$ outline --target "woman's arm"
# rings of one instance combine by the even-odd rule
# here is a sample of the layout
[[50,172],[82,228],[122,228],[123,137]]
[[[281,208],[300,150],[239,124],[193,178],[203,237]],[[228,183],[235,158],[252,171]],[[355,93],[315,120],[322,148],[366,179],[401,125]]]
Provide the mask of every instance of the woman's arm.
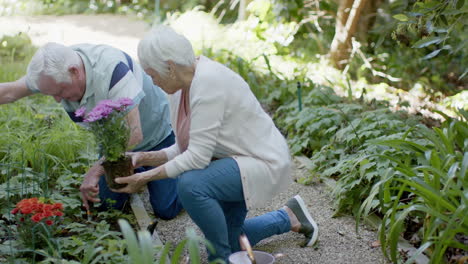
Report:
[[126,153],[132,157],[132,162],[134,167],[149,166],[155,166],[153,167],[159,166],[167,162],[168,160],[165,151],[161,150],[157,151],[141,152],[130,152]]

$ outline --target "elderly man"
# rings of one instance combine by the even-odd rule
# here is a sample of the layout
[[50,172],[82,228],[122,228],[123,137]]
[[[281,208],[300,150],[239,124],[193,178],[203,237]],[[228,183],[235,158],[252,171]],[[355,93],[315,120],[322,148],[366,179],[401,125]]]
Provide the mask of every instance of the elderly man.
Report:
[[[125,97],[131,98],[135,103],[128,113],[126,119],[131,130],[131,135],[127,146],[135,146],[132,151],[153,151],[162,149],[174,144],[174,136],[170,124],[168,103],[165,94],[158,86],[154,85],[151,79],[134,60],[121,50],[105,45],[80,44],[68,47],[55,43],[47,43],[36,52],[27,68],[27,75],[16,81],[7,83],[0,83],[0,104],[9,103],[38,92],[54,97],[55,101],[60,102],[72,121],[79,123],[83,121],[73,113],[83,105],[89,112],[99,101],[106,99],[114,100]],[[129,198],[128,194],[112,192],[107,185],[103,176],[104,170],[100,163],[96,162],[85,175],[80,190],[84,206],[89,210],[89,202],[101,202],[101,209],[113,208],[121,209]],[[150,201],[156,215],[164,219],[170,219],[176,216],[182,208],[176,192],[177,179],[169,179],[162,181],[152,181],[147,184],[150,195]],[[152,168],[144,167],[135,169],[140,172]],[[109,204],[109,199],[114,201]]]

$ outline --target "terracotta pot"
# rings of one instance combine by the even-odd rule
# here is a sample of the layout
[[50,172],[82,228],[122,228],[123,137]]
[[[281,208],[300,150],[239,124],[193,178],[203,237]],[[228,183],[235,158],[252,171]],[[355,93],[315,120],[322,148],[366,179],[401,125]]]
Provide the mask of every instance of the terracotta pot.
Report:
[[124,187],[128,184],[119,184],[115,182],[115,179],[119,177],[126,177],[134,174],[133,170],[132,161],[130,156],[126,156],[116,161],[105,161],[101,163],[104,168],[105,172],[105,178],[109,188],[115,189],[119,189]]

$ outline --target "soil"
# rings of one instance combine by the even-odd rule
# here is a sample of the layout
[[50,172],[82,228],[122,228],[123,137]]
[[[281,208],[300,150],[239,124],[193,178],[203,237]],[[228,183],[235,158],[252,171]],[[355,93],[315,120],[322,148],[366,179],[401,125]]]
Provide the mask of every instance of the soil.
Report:
[[116,161],[105,161],[101,163],[104,168],[105,172],[105,178],[108,185],[111,189],[120,189],[128,185],[126,184],[119,184],[115,182],[115,179],[121,177],[125,177],[129,176],[133,174],[133,170],[132,161],[129,156],[125,156],[125,157]]

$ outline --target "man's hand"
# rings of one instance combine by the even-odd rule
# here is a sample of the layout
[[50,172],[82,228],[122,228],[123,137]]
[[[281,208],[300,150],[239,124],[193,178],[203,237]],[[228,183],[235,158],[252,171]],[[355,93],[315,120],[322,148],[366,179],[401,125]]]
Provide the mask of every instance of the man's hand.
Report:
[[95,203],[101,201],[98,197],[99,191],[99,187],[98,183],[99,183],[100,176],[104,174],[104,169],[98,162],[93,165],[85,175],[82,183],[80,187],[81,197],[86,210],[90,209],[88,201]]

